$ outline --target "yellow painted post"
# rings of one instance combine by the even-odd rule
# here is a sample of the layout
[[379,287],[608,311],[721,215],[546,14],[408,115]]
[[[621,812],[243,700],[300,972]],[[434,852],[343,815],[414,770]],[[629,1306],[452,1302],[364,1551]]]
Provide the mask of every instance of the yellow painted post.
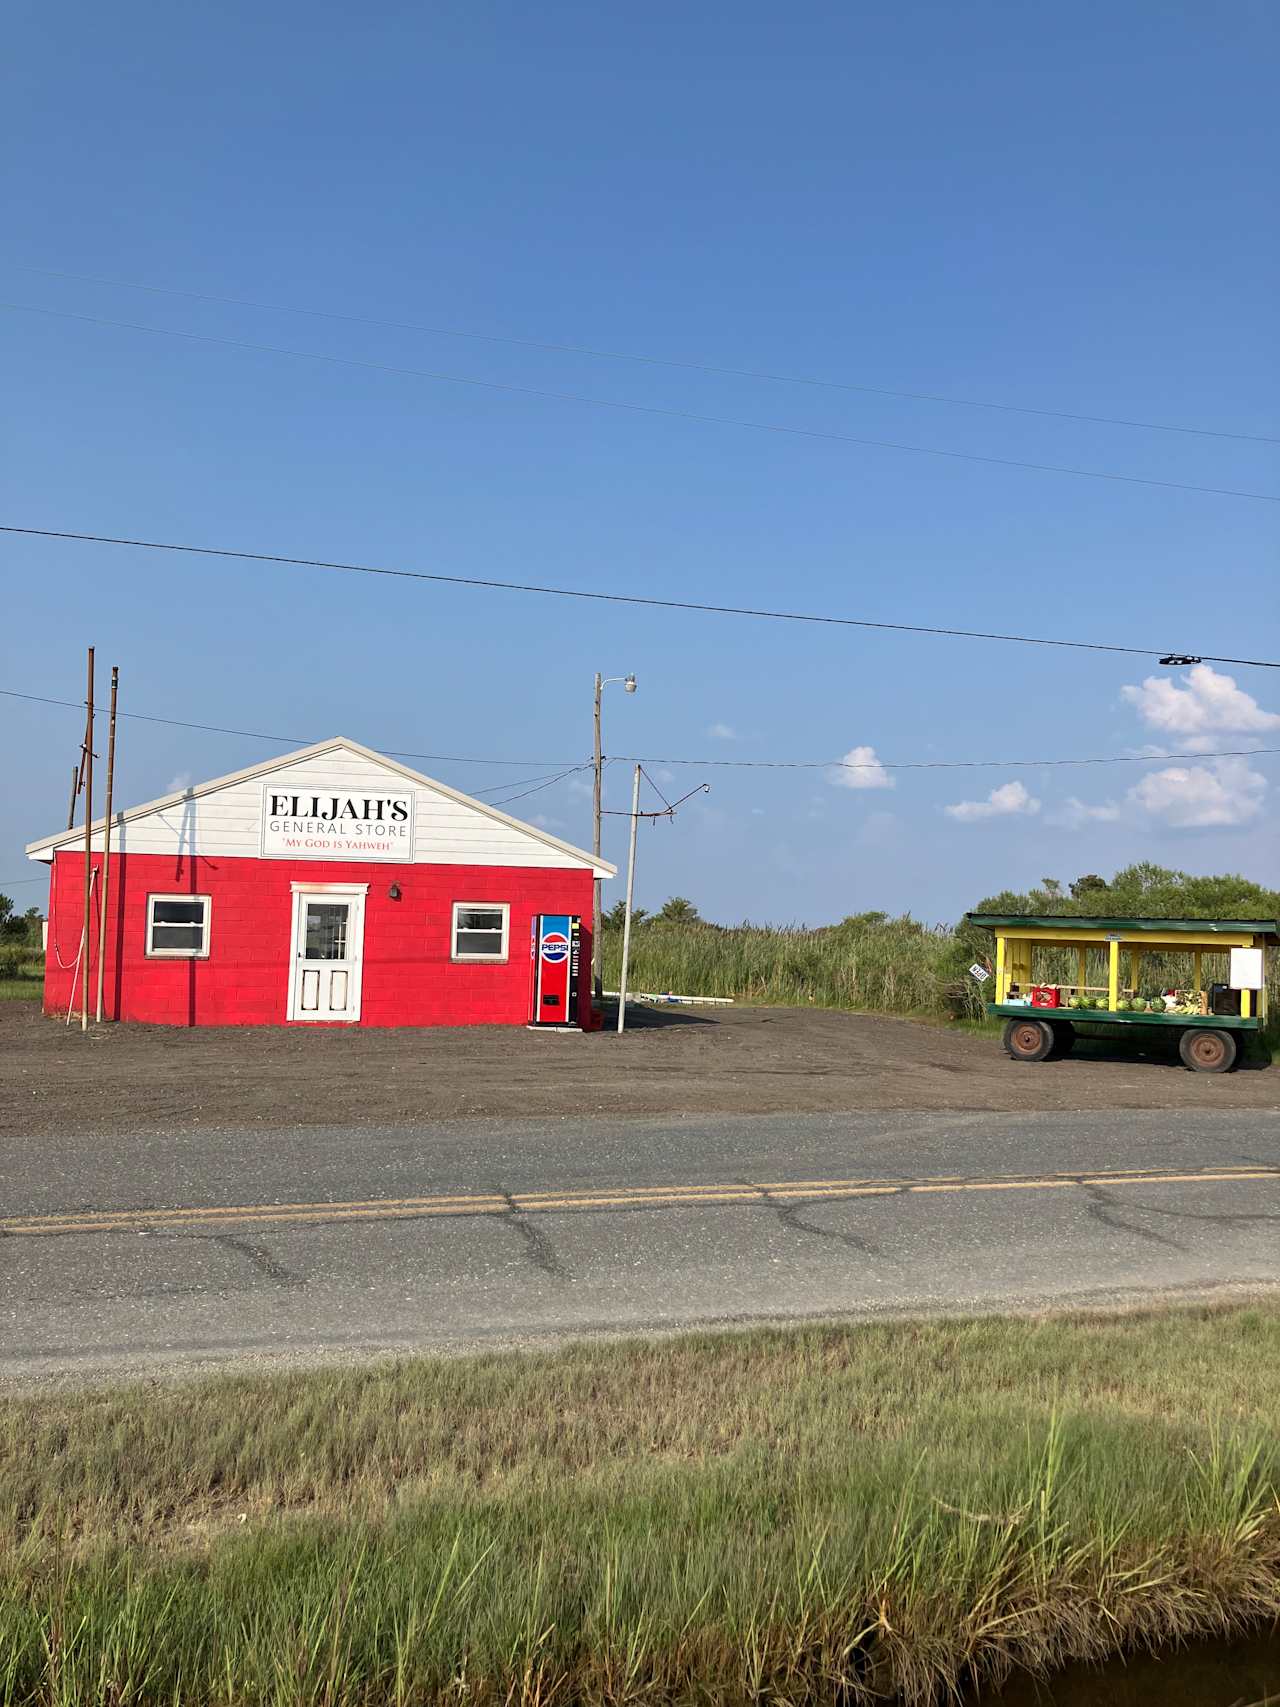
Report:
[[997,1005],[1003,1003],[1006,998],[1006,938],[1002,935],[997,935],[996,946],[996,984],[995,997]]
[[1198,1002],[1203,990],[1202,975],[1202,951],[1196,948],[1193,952],[1193,983],[1196,996]]
[[1129,956],[1129,973],[1131,993],[1137,995],[1139,979],[1140,950],[1136,945],[1130,947]]
[[1240,1010],[1242,1018],[1246,1018],[1251,1017],[1252,1011],[1252,991],[1243,988],[1240,993],[1241,1001],[1241,1006]]
[[1080,995],[1083,995],[1087,979],[1087,948],[1081,944],[1077,949],[1077,981]]
[[1116,939],[1109,942],[1109,985],[1108,1006],[1110,1011],[1116,1011],[1119,998],[1120,964],[1120,943]]

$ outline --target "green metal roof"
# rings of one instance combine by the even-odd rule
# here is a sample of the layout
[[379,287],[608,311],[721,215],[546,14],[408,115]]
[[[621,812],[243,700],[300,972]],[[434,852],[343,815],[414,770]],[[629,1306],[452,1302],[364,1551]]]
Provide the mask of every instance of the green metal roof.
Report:
[[1275,920],[1237,919],[1151,918],[1107,916],[1047,915],[1022,915],[969,912],[966,921],[989,929],[1006,928],[1024,928],[1064,934],[1077,931],[1170,932],[1184,933],[1204,937],[1227,933],[1245,933],[1264,936],[1271,942],[1280,941],[1280,922]]

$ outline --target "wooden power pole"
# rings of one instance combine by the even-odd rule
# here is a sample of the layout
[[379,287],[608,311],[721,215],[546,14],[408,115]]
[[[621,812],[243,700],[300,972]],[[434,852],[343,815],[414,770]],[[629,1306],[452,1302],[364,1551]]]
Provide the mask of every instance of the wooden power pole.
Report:
[[103,1020],[104,998],[104,985],[108,920],[110,849],[112,825],[114,765],[116,735],[118,680],[119,668],[113,665],[111,678],[102,871],[99,907],[100,906],[95,1019],[99,1023]]
[[89,1012],[92,867],[92,805],[94,714],[94,648],[89,646],[87,657],[86,723],[84,760],[85,772],[84,888],[82,942],[83,947],[82,968],[82,1030],[87,1030]]

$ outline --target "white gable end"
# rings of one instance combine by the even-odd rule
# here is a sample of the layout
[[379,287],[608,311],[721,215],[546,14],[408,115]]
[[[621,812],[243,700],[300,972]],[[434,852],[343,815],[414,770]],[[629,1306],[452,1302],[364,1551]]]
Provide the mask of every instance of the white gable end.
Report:
[[[111,836],[115,852],[245,858],[387,860],[405,863],[494,865],[597,870],[604,876],[613,875],[613,866],[351,742],[339,740],[286,756],[116,816]],[[83,846],[83,827],[30,845],[27,851],[34,858],[49,859],[57,849]]]

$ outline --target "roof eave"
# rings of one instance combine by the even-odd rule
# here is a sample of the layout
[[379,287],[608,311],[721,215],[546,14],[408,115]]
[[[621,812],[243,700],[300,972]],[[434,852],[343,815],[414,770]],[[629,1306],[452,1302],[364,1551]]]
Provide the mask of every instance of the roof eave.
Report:
[[[616,866],[420,772],[349,737],[338,736],[276,756],[255,765],[176,792],[113,815],[113,831],[142,817],[270,773],[274,769],[315,757],[341,746],[396,772],[419,785],[430,788],[589,866],[601,879],[616,876]],[[84,842],[85,828],[81,825],[26,844],[27,858],[50,864],[56,852]],[[103,832],[105,817],[90,825],[90,839]]]

